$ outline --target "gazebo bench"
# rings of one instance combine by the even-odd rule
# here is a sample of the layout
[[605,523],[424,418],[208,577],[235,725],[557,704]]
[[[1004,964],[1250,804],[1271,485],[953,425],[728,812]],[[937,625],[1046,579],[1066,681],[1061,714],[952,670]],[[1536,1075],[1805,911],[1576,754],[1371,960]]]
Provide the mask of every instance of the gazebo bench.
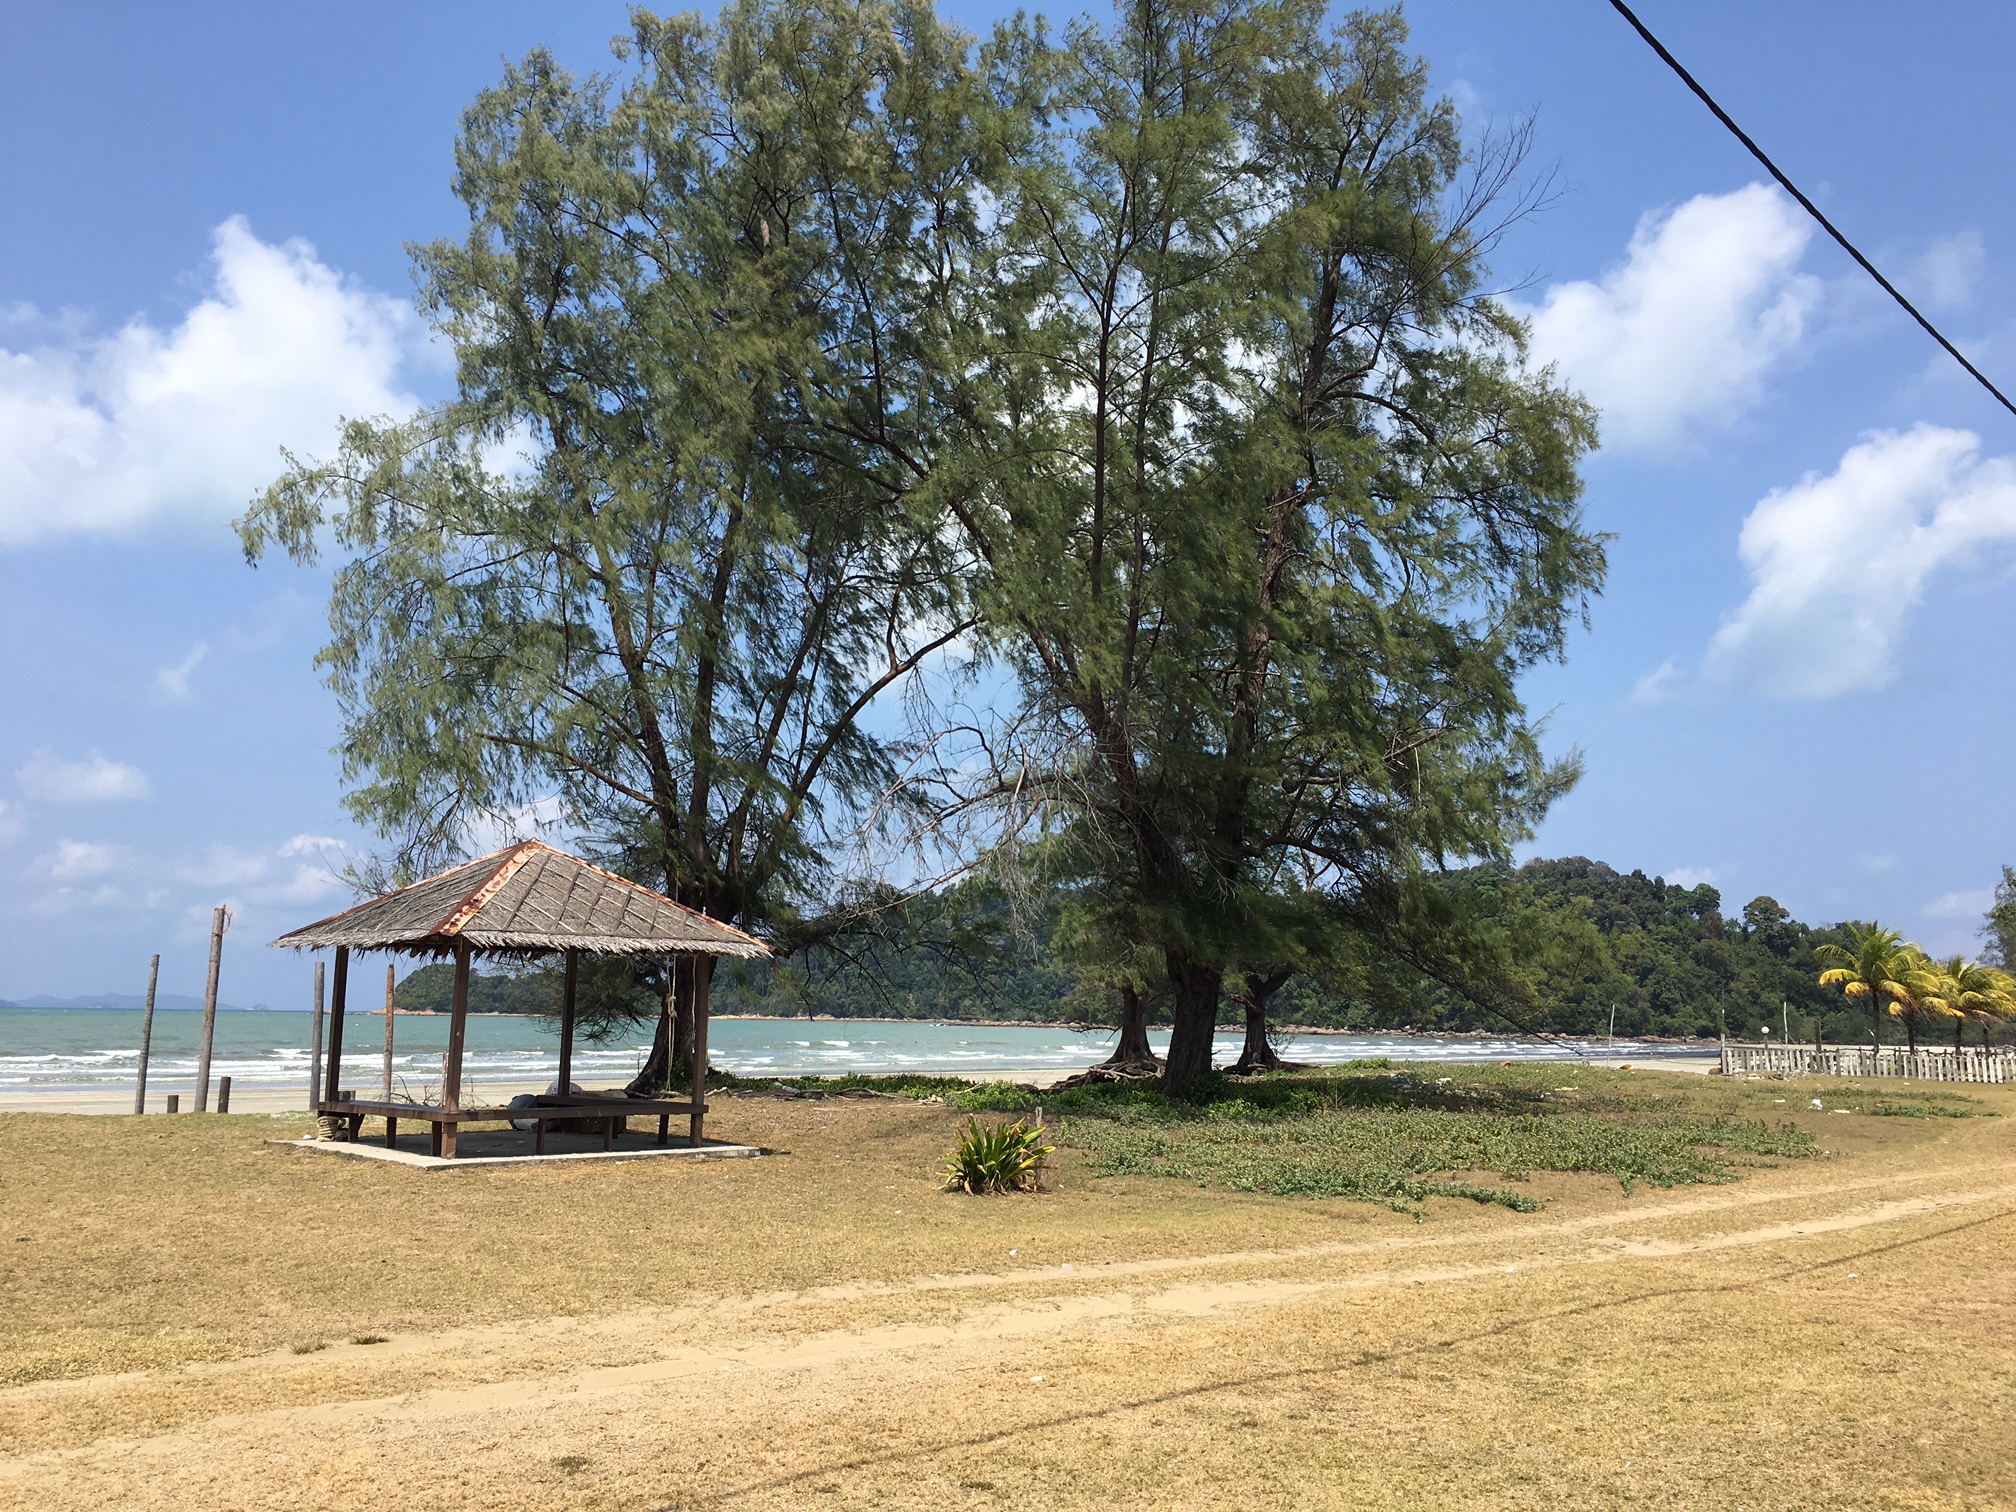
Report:
[[657,1145],[668,1145],[671,1116],[691,1117],[705,1110],[691,1102],[637,1098],[614,1099],[547,1095],[538,1097],[533,1106],[448,1108],[421,1104],[349,1098],[327,1099],[318,1104],[318,1115],[346,1120],[348,1142],[359,1142],[363,1122],[371,1116],[385,1119],[387,1147],[395,1145],[400,1120],[430,1124],[430,1153],[453,1159],[459,1127],[470,1122],[529,1121],[536,1123],[535,1153],[544,1153],[548,1125],[565,1121],[591,1120],[602,1125],[603,1148],[607,1151],[629,1117],[657,1115]]

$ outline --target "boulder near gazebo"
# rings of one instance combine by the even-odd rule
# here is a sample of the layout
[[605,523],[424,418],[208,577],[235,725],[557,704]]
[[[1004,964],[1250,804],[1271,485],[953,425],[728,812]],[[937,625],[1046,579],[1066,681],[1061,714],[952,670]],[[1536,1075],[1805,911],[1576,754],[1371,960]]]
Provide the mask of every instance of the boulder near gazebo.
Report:
[[[511,1119],[536,1123],[536,1148],[543,1152],[548,1124],[581,1119],[604,1120],[605,1136],[620,1117],[657,1115],[659,1144],[667,1143],[670,1117],[688,1116],[690,1145],[701,1145],[706,1107],[707,973],[695,972],[690,1101],[595,1097],[569,1093],[578,963],[581,955],[768,957],[772,952],[760,941],[626,879],[537,841],[527,841],[471,861],[282,936],[274,946],[309,951],[335,948],[325,1080],[315,1106],[320,1114],[347,1120],[354,1143],[366,1117],[385,1118],[389,1145],[401,1119],[429,1123],[433,1154],[453,1159],[460,1124]],[[363,1100],[341,1096],[341,1057],[349,954],[356,949],[454,960],[453,996],[441,1100],[438,1105]],[[564,957],[558,1093],[537,1098],[535,1107],[463,1107],[461,1084],[471,962],[476,956],[526,959]]]

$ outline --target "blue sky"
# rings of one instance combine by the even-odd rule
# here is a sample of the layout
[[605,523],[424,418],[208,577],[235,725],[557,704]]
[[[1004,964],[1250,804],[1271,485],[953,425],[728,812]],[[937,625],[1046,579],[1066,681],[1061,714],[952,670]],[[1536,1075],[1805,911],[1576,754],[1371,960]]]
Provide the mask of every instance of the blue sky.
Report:
[[[162,951],[164,989],[199,992],[210,908],[236,909],[222,995],[234,1002],[305,1002],[307,967],[263,942],[346,901],[327,870],[360,836],[339,808],[336,707],[310,665],[323,633],[324,578],[280,564],[246,568],[227,526],[289,449],[317,454],[341,415],[397,412],[441,393],[447,375],[411,313],[405,243],[459,232],[449,179],[456,112],[513,57],[542,42],[579,70],[606,66],[622,5],[0,5],[0,998],[140,990],[149,952]],[[1528,683],[1558,748],[1581,747],[1588,773],[1531,847],[1717,885],[1731,908],[1766,891],[1808,920],[1879,916],[1936,948],[1967,949],[2002,861],[2016,861],[2016,802],[2004,753],[2015,734],[2016,419],[1992,404],[1810,225],[1600,0],[1505,4],[1412,5],[1415,41],[1474,128],[1535,113],[1539,160],[1556,166],[1559,198],[1504,245],[1497,268],[1534,321],[1536,347],[1603,407],[1605,447],[1587,468],[1590,519],[1614,535],[1611,584],[1567,662]],[[2016,202],[2009,159],[2016,12],[1975,5],[1645,3],[1639,12],[1796,179],[2004,385],[2016,384]],[[1007,8],[967,2],[947,11],[975,27]]]

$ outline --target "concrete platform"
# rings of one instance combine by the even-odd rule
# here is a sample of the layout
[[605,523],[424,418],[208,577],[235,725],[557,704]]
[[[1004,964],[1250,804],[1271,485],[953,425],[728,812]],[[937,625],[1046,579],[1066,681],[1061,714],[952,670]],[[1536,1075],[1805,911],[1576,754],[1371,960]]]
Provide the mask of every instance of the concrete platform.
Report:
[[546,1153],[532,1153],[533,1134],[516,1130],[484,1129],[464,1131],[458,1138],[458,1155],[451,1160],[431,1154],[428,1134],[400,1137],[396,1147],[387,1147],[381,1137],[353,1143],[310,1138],[270,1141],[314,1152],[380,1161],[421,1169],[475,1168],[654,1159],[711,1160],[756,1158],[768,1153],[761,1148],[709,1141],[692,1148],[681,1135],[665,1146],[657,1146],[654,1133],[632,1133],[606,1151],[599,1136],[548,1133]]

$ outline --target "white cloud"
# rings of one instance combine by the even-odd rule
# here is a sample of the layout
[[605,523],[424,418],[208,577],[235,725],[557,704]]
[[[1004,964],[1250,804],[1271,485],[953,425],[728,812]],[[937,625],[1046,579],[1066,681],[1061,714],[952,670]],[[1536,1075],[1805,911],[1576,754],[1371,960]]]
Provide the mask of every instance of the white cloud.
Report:
[[24,792],[31,797],[57,802],[91,802],[145,799],[151,791],[148,779],[141,771],[127,764],[110,761],[94,750],[85,762],[63,763],[48,747],[37,750],[15,774]]
[[2016,541],[2016,462],[1978,457],[1979,440],[1971,433],[1922,425],[1907,433],[1878,432],[1848,451],[1833,474],[1809,474],[1793,487],[1774,491],[1758,504],[1743,525],[1739,550],[1753,580],[1749,596],[1718,631],[1707,654],[1709,675],[1781,697],[1822,698],[1884,687],[1897,676],[1897,653],[1931,576],[1944,565],[1978,563],[1996,544]]
[[306,903],[343,889],[349,884],[324,865],[302,864],[296,866],[291,877],[268,891],[265,896],[272,901],[291,903]]
[[1711,867],[1682,867],[1667,871],[1663,879],[1670,884],[1689,889],[1704,884],[1714,884],[1718,874],[1716,869]]
[[184,868],[182,874],[188,880],[208,888],[240,886],[260,879],[265,874],[268,862],[265,857],[241,851],[225,844],[213,844],[202,861]]
[[305,833],[291,837],[279,847],[277,854],[282,857],[293,857],[305,855],[319,856],[328,851],[343,852],[348,848],[338,838]]
[[1985,247],[1980,233],[1970,230],[1938,239],[1915,263],[1908,281],[1912,291],[1926,303],[1938,308],[1957,309],[1969,303],[1985,269]]
[[173,667],[159,669],[155,674],[154,687],[168,699],[179,700],[188,697],[190,676],[209,654],[209,643],[198,641],[181,662]]
[[1877,854],[1864,853],[1857,858],[1858,864],[1865,870],[1872,874],[1883,874],[1893,869],[1898,865],[1901,858],[1895,853]]
[[1961,920],[1979,920],[1994,903],[1993,889],[1949,891],[1924,906],[1921,912],[1927,918]]
[[263,244],[242,218],[232,218],[214,232],[214,292],[166,332],[137,317],[114,335],[93,337],[52,325],[49,345],[0,351],[0,547],[66,532],[117,532],[160,520],[215,524],[240,513],[254,492],[279,474],[283,446],[312,456],[331,447],[339,418],[408,413],[417,402],[395,384],[398,367],[414,345],[417,323],[398,302],[347,285],[304,241]]
[[8,843],[19,835],[22,825],[21,815],[19,807],[4,800],[0,800],[0,844]]
[[1669,657],[1656,669],[1640,678],[1635,685],[1629,701],[1634,704],[1654,704],[1664,702],[1672,696],[1681,676],[1676,660]]
[[43,858],[43,862],[52,877],[65,882],[74,882],[104,875],[116,869],[124,858],[123,848],[111,844],[60,839],[54,853]]
[[1596,280],[1552,285],[1539,307],[1519,310],[1531,323],[1534,358],[1554,365],[1600,408],[1606,446],[1657,447],[1679,441],[1695,421],[1726,422],[1757,399],[1764,377],[1796,348],[1822,293],[1819,280],[1796,271],[1813,228],[1793,202],[1771,187],[1755,183],[1729,194],[1697,196],[1665,215],[1649,214],[1640,220],[1623,263]]
[[548,837],[563,825],[566,817],[563,803],[557,796],[549,795],[520,806],[476,815],[462,824],[463,842],[472,855],[480,856],[506,848],[523,839]]

